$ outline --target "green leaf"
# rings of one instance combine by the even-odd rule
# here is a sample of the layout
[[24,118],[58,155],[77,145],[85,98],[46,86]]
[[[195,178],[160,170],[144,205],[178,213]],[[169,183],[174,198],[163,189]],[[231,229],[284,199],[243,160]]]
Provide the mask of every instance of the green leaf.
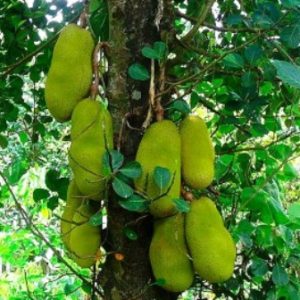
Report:
[[8,172],[8,179],[9,183],[13,185],[16,184],[27,171],[28,166],[27,162],[21,159],[17,160],[16,160],[9,169]]
[[300,6],[300,0],[283,0],[281,1],[283,6],[290,8],[291,8],[295,7]]
[[124,167],[119,170],[119,172],[126,176],[126,177],[134,179],[138,178],[141,176],[142,170],[140,163],[136,161],[132,161],[132,162],[127,163]]
[[136,240],[138,239],[138,235],[136,231],[128,227],[125,227],[123,230],[124,233],[127,238],[131,240]]
[[173,199],[173,201],[178,212],[185,213],[186,213],[190,211],[190,203],[186,201],[182,198],[177,198],[179,199]]
[[299,222],[300,220],[300,202],[296,202],[298,203],[294,203],[289,206],[288,210],[288,214],[289,216],[292,221],[295,221]]
[[88,223],[93,226],[99,226],[101,225],[103,221],[103,217],[102,210],[100,210],[89,218],[89,222]]
[[256,80],[256,76],[255,73],[251,72],[248,72],[244,73],[241,79],[242,79],[241,84],[244,87],[255,87],[257,84]]
[[123,154],[116,150],[109,150],[105,152],[103,156],[103,167],[105,175],[107,170],[115,171],[119,169],[122,165],[124,161],[124,157]]
[[105,41],[109,39],[109,27],[108,12],[107,1],[101,0],[92,0],[90,1],[89,10],[90,15],[89,18],[89,25],[94,35],[96,36],[97,40],[100,39],[101,41]]
[[232,68],[240,69],[244,67],[244,60],[242,56],[236,53],[230,53],[232,54],[228,54],[223,60],[225,66]]
[[136,64],[131,65],[128,70],[128,73],[131,78],[135,80],[145,81],[150,79],[150,75],[147,69],[142,65],[138,63],[134,63]]
[[47,199],[50,195],[49,191],[45,189],[37,188],[39,189],[35,189],[33,193],[33,198],[35,202],[37,202],[43,199]]
[[163,59],[165,57],[167,50],[167,46],[164,42],[158,41],[154,43],[154,48],[158,55],[160,59]]
[[82,290],[89,295],[92,293],[92,286],[91,284],[87,282],[83,282],[81,286]]
[[57,186],[58,186],[57,190],[59,198],[63,199],[64,200],[68,199],[67,198],[67,194],[69,183],[69,178],[59,178],[57,182]]
[[280,36],[281,40],[289,47],[294,49],[298,47],[300,43],[300,23],[298,23],[291,26],[287,26],[281,31]]
[[142,52],[143,56],[148,58],[151,59],[158,59],[156,60],[160,59],[160,57],[158,53],[153,48],[149,47],[144,47],[143,49],[142,47]]
[[45,178],[45,183],[48,188],[52,191],[58,191],[56,190],[60,187],[58,185],[60,174],[57,170],[51,169],[47,171]]
[[156,280],[152,285],[163,286],[166,284],[166,280],[162,278],[160,278]]
[[252,273],[256,276],[261,276],[265,275],[268,271],[268,265],[267,261],[264,260],[260,258],[256,257],[252,260],[252,263],[250,267]]
[[4,149],[7,148],[8,144],[8,141],[6,137],[0,134],[0,147]]
[[47,203],[47,207],[52,210],[52,211],[58,207],[59,203],[59,198],[57,196],[53,196],[50,198],[49,199]]
[[161,167],[157,166],[154,170],[154,181],[157,186],[160,190],[161,192],[169,184],[171,177],[171,172],[166,168]]
[[184,114],[189,114],[191,111],[189,104],[184,100],[180,99],[178,100],[177,100],[171,103],[170,108],[178,111]]
[[296,88],[300,88],[300,67],[298,66],[285,61],[275,60],[270,61],[272,62],[272,63],[275,67],[276,68],[278,77],[286,84],[291,85],[291,86]]
[[66,283],[64,287],[64,291],[65,295],[69,295],[69,294],[73,293],[74,289],[74,285],[69,283]]
[[116,194],[123,198],[128,198],[133,195],[134,191],[133,190],[128,184],[121,180],[117,177],[115,177],[112,183],[113,190],[117,193]]
[[136,194],[132,194],[128,199],[122,200],[119,201],[120,206],[129,211],[138,212],[140,212],[139,213],[148,211],[149,205],[149,200],[146,199]]
[[284,268],[283,269],[280,265],[276,264],[273,269],[272,272],[272,280],[275,285],[280,285],[278,286],[285,285],[289,282],[289,277],[287,273]]
[[258,59],[259,60],[262,56],[263,52],[260,46],[256,45],[252,45],[245,49],[244,55],[246,59],[251,65],[255,65]]

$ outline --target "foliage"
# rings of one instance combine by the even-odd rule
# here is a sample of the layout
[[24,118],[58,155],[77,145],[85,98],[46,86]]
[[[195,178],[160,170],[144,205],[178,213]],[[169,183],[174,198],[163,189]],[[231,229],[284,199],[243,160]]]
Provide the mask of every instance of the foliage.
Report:
[[[204,297],[214,292],[217,299],[278,299],[295,300],[300,298],[300,248],[299,244],[300,214],[299,201],[300,93],[299,88],[300,2],[296,0],[268,1],[220,1],[213,6],[213,12],[201,17],[202,5],[210,5],[212,1],[176,0],[174,6],[177,12],[174,24],[177,36],[169,46],[168,39],[140,48],[145,60],[152,59],[159,65],[167,66],[167,80],[164,92],[172,97],[165,103],[165,111],[168,118],[178,123],[190,110],[205,118],[212,134],[217,154],[216,167],[216,179],[206,193],[215,200],[238,246],[238,258],[233,278],[225,283],[211,286],[198,278],[194,288],[184,294],[183,299],[194,299],[200,294]],[[0,255],[3,265],[12,269],[3,269],[0,286],[0,299],[79,299],[92,288],[79,276],[90,276],[92,272],[77,269],[65,254],[59,236],[59,218],[66,196],[69,174],[66,159],[69,137],[68,126],[56,123],[46,109],[43,91],[45,75],[49,68],[53,45],[59,31],[66,22],[77,20],[83,8],[82,1],[69,6],[65,0],[53,1],[34,0],[31,7],[23,1],[5,0],[0,3],[0,177],[0,214],[1,218]],[[135,193],[130,182],[140,173],[140,167],[134,162],[124,162],[121,152],[112,152],[113,164],[107,165],[109,174],[113,173],[112,186],[120,198],[119,204],[129,211],[146,212],[149,204],[143,196]],[[95,37],[108,40],[108,21],[106,1],[92,0],[90,24]],[[30,230],[11,194],[14,193],[32,222],[74,269],[70,270],[38,235]],[[127,71],[134,80],[149,80],[151,71],[142,62],[136,61]],[[174,199],[179,211],[188,211],[189,207],[181,199]],[[138,238],[136,231],[125,227],[124,234],[133,240]],[[170,180],[168,172],[157,169],[163,184]],[[90,222],[102,222],[97,215]],[[201,25],[196,21],[205,16]]]

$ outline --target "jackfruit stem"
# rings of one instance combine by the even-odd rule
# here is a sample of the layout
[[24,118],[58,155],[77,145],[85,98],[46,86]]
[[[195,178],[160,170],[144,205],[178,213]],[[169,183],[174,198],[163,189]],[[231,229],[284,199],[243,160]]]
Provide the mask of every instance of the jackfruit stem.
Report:
[[189,202],[192,202],[194,200],[194,196],[192,192],[186,191],[183,186],[182,184],[181,189],[181,194],[184,199]]
[[149,106],[146,118],[142,126],[143,129],[146,129],[150,124],[152,119],[153,113],[153,109],[155,106],[155,62],[152,58],[151,61],[151,75],[149,91]]
[[[157,121],[162,121],[164,118],[164,109],[161,104],[161,96],[158,96],[156,99],[156,109],[155,107],[156,117]],[[164,90],[165,86],[165,67],[164,65],[160,65],[159,84],[160,82],[159,90],[159,94]]]
[[93,56],[93,60],[92,64],[93,68],[94,80],[91,86],[90,91],[91,99],[95,100],[97,96],[99,93],[99,81],[101,80],[102,87],[104,91],[104,95],[106,90],[104,79],[99,69],[99,57],[101,61],[102,53],[102,51],[101,50],[106,47],[108,47],[108,43],[104,42],[98,42],[94,49]]

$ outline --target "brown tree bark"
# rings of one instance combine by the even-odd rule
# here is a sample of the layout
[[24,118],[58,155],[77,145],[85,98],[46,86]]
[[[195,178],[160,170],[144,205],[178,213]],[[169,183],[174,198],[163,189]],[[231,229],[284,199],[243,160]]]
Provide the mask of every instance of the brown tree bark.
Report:
[[[108,55],[109,65],[107,94],[109,101],[109,107],[113,117],[115,137],[116,144],[120,142],[118,138],[122,122],[126,116],[131,127],[125,126],[122,132],[121,151],[127,160],[134,160],[137,147],[142,136],[141,131],[132,128],[141,128],[148,108],[148,98],[149,82],[134,81],[128,77],[128,67],[136,61],[149,67],[151,61],[141,57],[141,50],[143,46],[161,40],[161,33],[169,31],[172,26],[172,5],[169,0],[158,0],[159,2],[151,0],[108,0],[110,32]],[[176,299],[177,295],[169,293],[154,285],[150,284],[154,282],[148,256],[148,252],[152,234],[152,219],[150,215],[143,218],[138,214],[131,213],[121,208],[113,196],[109,198],[108,211],[108,219],[107,238],[104,246],[109,253],[121,253],[124,257],[123,261],[117,260],[113,254],[107,256],[107,260],[99,277],[100,283],[104,291],[105,299],[112,300],[130,300],[137,299],[150,300],[154,299],[161,300]],[[124,229],[128,225],[138,233],[138,239],[134,241],[128,239],[124,233]],[[159,27],[155,24],[155,20],[160,20]]]

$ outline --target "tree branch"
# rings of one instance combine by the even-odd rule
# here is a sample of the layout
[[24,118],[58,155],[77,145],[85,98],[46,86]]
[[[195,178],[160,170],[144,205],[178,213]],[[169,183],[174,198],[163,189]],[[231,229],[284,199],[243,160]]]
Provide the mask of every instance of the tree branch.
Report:
[[208,0],[204,7],[202,7],[202,10],[200,14],[199,18],[197,18],[197,21],[193,28],[181,39],[186,42],[192,39],[194,35],[198,32],[199,28],[201,27],[207,16],[211,8],[215,1],[216,0]]
[[[203,26],[213,30],[223,32],[242,33],[246,32],[253,33],[261,32],[266,31],[266,29],[256,28],[246,28],[248,27],[241,28],[225,27],[227,26],[221,27],[209,23],[207,22],[203,22]],[[176,15],[179,17],[181,17],[193,23],[195,23],[199,20],[198,19],[187,15],[179,11],[176,11]],[[267,30],[270,31],[270,29]]]

